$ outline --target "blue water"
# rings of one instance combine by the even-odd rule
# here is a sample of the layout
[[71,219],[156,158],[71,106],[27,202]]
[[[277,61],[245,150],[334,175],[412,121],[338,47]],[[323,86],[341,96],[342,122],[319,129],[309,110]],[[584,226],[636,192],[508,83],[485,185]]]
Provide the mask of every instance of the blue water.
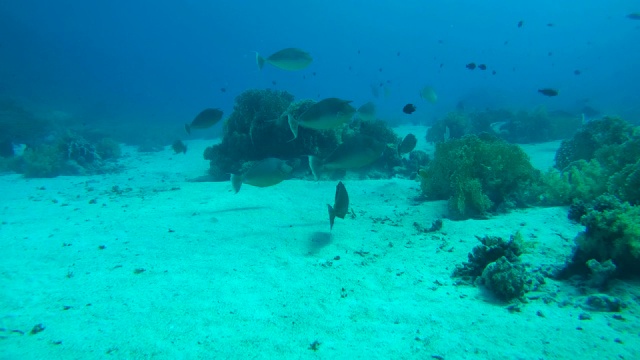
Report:
[[[419,91],[425,84],[436,88],[440,100],[436,106],[427,105],[419,116],[427,122],[447,112],[461,100],[481,108],[485,106],[523,108],[544,105],[551,109],[578,109],[585,101],[604,112],[630,118],[640,115],[640,40],[640,22],[624,17],[638,8],[636,1],[551,1],[523,2],[485,1],[353,1],[343,2],[321,1],[98,1],[94,2],[25,0],[0,2],[0,95],[22,98],[43,106],[90,114],[92,118],[107,117],[116,121],[185,122],[205,107],[219,107],[230,113],[235,95],[249,88],[275,88],[289,91],[298,98],[341,97],[360,103],[373,99],[370,84],[388,83],[389,96],[378,103],[381,116],[401,117],[400,108],[409,101],[420,104]],[[302,72],[286,72],[270,66],[259,72],[255,64],[254,50],[266,55],[286,47],[299,47],[311,53],[315,62]],[[536,90],[545,87],[558,88],[560,97],[544,98]],[[466,70],[468,62],[486,63],[488,71]]]
[[[416,207],[420,184],[410,179],[352,182],[347,185],[356,208],[328,234],[325,203],[333,200],[335,182],[298,180],[267,189],[246,187],[234,195],[228,183],[188,182],[208,172],[209,164],[200,156],[210,144],[193,140],[188,154],[175,154],[168,148],[152,157],[126,148],[122,173],[26,180],[14,173],[0,178],[4,188],[0,244],[6,263],[0,275],[12,292],[1,293],[6,309],[0,309],[0,358],[42,358],[42,353],[65,358],[216,358],[317,358],[553,359],[558,358],[631,359],[640,352],[637,340],[637,311],[622,312],[620,317],[594,309],[593,321],[581,320],[582,310],[566,299],[583,295],[580,283],[551,283],[546,294],[515,310],[486,296],[481,288],[456,285],[449,275],[474,247],[478,230],[506,237],[520,230],[552,264],[567,256],[581,225],[569,224],[564,207],[513,211],[510,217],[455,222],[447,220],[446,231],[432,236],[415,232],[418,221],[427,227],[446,210],[443,201]],[[0,1],[0,100],[10,98],[36,114],[61,112],[88,126],[110,124],[120,129],[135,128],[143,143],[143,131],[168,131],[164,142],[187,138],[182,127],[204,108],[219,108],[231,115],[236,96],[249,89],[285,89],[298,99],[338,97],[358,105],[375,100],[379,118],[392,123],[412,122],[427,126],[463,104],[466,109],[562,110],[578,116],[585,105],[636,124],[640,122],[640,22],[626,15],[640,12],[639,1],[552,0],[532,1],[466,0],[254,1],[238,0],[6,0]],[[315,59],[307,69],[290,73],[272,66],[256,67],[255,51],[265,56],[289,46],[304,49]],[[435,105],[420,98],[420,89],[431,85],[439,96]],[[637,281],[621,294],[637,310]],[[538,89],[557,88],[559,96],[543,96]],[[405,103],[417,104],[413,115],[401,112]],[[558,142],[542,160],[549,167]],[[470,62],[487,65],[487,70],[466,68]],[[49,329],[30,334],[41,322]]]

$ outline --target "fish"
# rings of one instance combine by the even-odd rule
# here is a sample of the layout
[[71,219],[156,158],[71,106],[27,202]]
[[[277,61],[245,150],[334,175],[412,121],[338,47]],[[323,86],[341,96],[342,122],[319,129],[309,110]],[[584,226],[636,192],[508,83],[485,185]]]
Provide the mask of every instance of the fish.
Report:
[[481,70],[486,70],[487,68],[486,64],[479,64],[477,67]]
[[187,148],[187,146],[180,140],[176,140],[172,145],[172,147],[175,153],[177,154],[181,153],[186,154]]
[[523,26],[523,20],[520,20],[517,25],[519,29],[520,28]]
[[403,112],[407,114],[411,114],[416,111],[416,107],[412,104],[408,104],[403,107]]
[[337,128],[350,121],[357,110],[349,104],[353,101],[334,98],[326,98],[314,104],[296,119],[290,114],[288,114],[288,122],[294,137],[291,141],[295,140],[298,135],[298,126],[302,126],[310,129],[319,130],[327,130]]
[[633,12],[635,13],[631,13],[627,15],[626,14],[626,18],[633,20],[640,20],[640,12]]
[[420,92],[420,96],[425,100],[431,103],[436,103],[438,99],[437,93],[435,92],[434,88],[429,86],[425,86]]
[[335,218],[338,217],[344,219],[348,211],[349,205],[349,197],[344,185],[341,181],[336,185],[336,190],[334,202],[334,207],[327,203],[330,223],[330,230],[333,227]]
[[372,102],[367,102],[361,106],[357,109],[357,113],[359,118],[365,121],[374,121],[376,118],[376,108],[374,103]]
[[468,63],[465,67],[470,70],[474,70],[476,68],[476,64],[472,62],[470,63]]
[[411,134],[407,134],[404,138],[398,145],[397,147],[398,155],[401,156],[404,154],[409,153],[414,150],[417,144],[417,139],[415,135]]
[[270,64],[278,68],[289,71],[296,71],[304,69],[310,65],[313,60],[310,54],[300,49],[294,48],[287,48],[278,51],[265,58],[261,56],[257,51],[256,54],[256,61],[259,69],[262,69],[266,63]]
[[574,75],[579,75],[581,74],[581,70],[576,69],[576,70],[573,71]]
[[277,158],[266,158],[255,163],[251,168],[241,175],[231,174],[231,184],[236,193],[238,193],[243,183],[253,186],[260,187],[268,187],[278,184],[288,178],[292,170],[292,167],[288,165],[285,161]]
[[212,127],[222,119],[223,113],[220,109],[207,108],[202,111],[194,118],[190,124],[185,124],[185,129],[187,134],[191,134],[191,129],[204,129]]
[[551,88],[542,88],[544,89],[539,89],[538,92],[546,96],[553,97],[558,95],[560,93],[556,90]]
[[348,138],[341,144],[328,156],[323,160],[315,156],[309,156],[309,165],[316,181],[320,172],[326,170],[345,170],[363,167],[374,162],[381,157],[386,145],[369,136],[359,134]]

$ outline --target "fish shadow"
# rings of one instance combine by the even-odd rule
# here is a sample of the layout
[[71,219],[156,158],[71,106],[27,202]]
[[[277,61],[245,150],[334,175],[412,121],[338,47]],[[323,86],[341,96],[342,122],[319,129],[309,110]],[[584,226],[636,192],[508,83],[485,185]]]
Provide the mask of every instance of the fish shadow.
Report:
[[250,206],[248,207],[240,207],[223,209],[210,211],[210,213],[216,213],[233,212],[240,211],[255,210],[266,209],[270,207],[260,206]]
[[309,253],[314,254],[323,248],[331,243],[332,238],[332,234],[329,232],[316,231],[311,234],[309,238]]

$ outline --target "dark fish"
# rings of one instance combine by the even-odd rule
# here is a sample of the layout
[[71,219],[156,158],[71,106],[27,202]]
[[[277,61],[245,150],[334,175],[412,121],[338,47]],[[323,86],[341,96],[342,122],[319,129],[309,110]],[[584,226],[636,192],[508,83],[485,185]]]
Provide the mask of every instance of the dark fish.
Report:
[[272,82],[272,86],[273,84],[274,86],[278,84],[277,83],[274,79]]
[[400,157],[404,154],[409,153],[414,150],[417,144],[417,139],[415,135],[411,134],[407,134],[404,138],[398,145],[397,150]]
[[631,13],[625,16],[629,19],[634,20],[640,20],[640,13],[636,12],[635,13]]
[[547,23],[546,26],[549,27],[553,27],[556,25],[552,23]]
[[185,129],[188,134],[190,134],[192,129],[205,129],[211,127],[221,120],[223,113],[220,109],[207,108],[201,112],[194,118],[190,124],[185,124]]
[[172,145],[172,147],[176,154],[182,153],[186,155],[187,147],[181,140],[176,140]]
[[520,20],[517,25],[519,29],[520,28],[523,26],[523,22],[524,21]]
[[558,95],[558,91],[554,89],[549,88],[545,88],[543,89],[539,89],[538,92],[546,96],[553,97]]
[[486,64],[479,64],[477,67],[481,70],[486,70],[487,68]]
[[403,107],[403,112],[407,114],[411,114],[416,111],[416,107],[412,104],[408,104]]
[[494,69],[492,72],[492,75],[496,75],[496,71]]
[[581,73],[581,71],[579,70],[574,70],[574,75],[580,75]]
[[224,93],[225,91],[226,93],[226,88],[222,87],[221,89],[220,87],[220,91]]
[[331,230],[334,224],[334,219],[337,217],[344,219],[348,211],[349,203],[349,199],[348,194],[345,187],[341,181],[337,184],[336,189],[335,198],[333,207],[327,203],[328,208],[330,224],[330,228]]
[[470,70],[474,70],[476,68],[476,64],[472,62],[468,64],[465,67]]
[[363,167],[372,163],[378,159],[382,154],[386,145],[369,136],[363,135],[356,135],[348,138],[341,144],[326,158],[323,161],[315,156],[309,156],[309,166],[315,178],[318,179],[319,173],[323,170],[345,170]]
[[266,187],[275,185],[288,178],[292,170],[292,168],[283,160],[275,158],[267,158],[255,163],[255,164],[247,171],[242,175],[231,174],[231,183],[236,193],[239,192],[240,188],[243,183],[258,187]]

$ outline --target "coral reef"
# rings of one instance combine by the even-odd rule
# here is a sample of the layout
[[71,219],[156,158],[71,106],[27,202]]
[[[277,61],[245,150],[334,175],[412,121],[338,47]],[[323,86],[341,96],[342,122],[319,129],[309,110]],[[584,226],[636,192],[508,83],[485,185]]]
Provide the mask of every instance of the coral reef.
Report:
[[488,134],[468,135],[460,139],[437,143],[434,158],[424,170],[420,171],[422,192],[431,200],[449,200],[450,217],[455,219],[478,218],[485,217],[491,212],[525,206],[530,195],[529,191],[539,179],[539,172],[533,168],[528,157],[520,147],[506,142]]
[[[595,120],[587,123],[570,139],[563,141],[555,156],[555,168],[562,170],[572,163],[579,160],[584,160],[588,161],[596,157],[596,152],[599,150],[622,144],[632,137],[634,130],[632,126],[626,122],[618,118],[605,117],[599,120]],[[607,153],[611,153],[611,149],[607,149]]]
[[539,107],[530,112],[522,110],[516,112],[504,109],[487,109],[482,111],[464,112],[460,110],[447,114],[445,118],[435,123],[427,132],[427,141],[436,143],[443,140],[446,128],[450,129],[450,139],[456,139],[468,134],[478,134],[484,132],[488,132],[513,143],[534,143],[569,138],[580,126],[582,121],[581,117],[560,111],[549,112],[543,107]]
[[53,144],[44,144],[31,148],[27,148],[22,156],[15,163],[15,170],[23,174],[27,177],[54,177],[60,175],[80,175],[110,172],[117,170],[114,163],[107,160],[116,160],[120,155],[120,145],[109,138],[102,139],[94,145],[79,134],[69,131],[57,138]]
[[404,165],[395,148],[399,140],[397,136],[387,124],[381,121],[368,121],[356,120],[343,128],[319,131],[300,127],[298,137],[292,142],[293,135],[286,120],[289,113],[296,119],[316,102],[312,100],[293,101],[293,97],[290,93],[266,89],[268,90],[248,90],[238,96],[233,112],[225,123],[222,142],[206,149],[203,157],[210,162],[209,175],[216,181],[228,180],[230,173],[238,173],[244,163],[270,157],[293,160],[294,173],[302,177],[301,170],[308,171],[308,161],[297,161],[301,158],[312,155],[322,158],[327,157],[345,138],[358,134],[368,135],[385,144],[392,144],[393,148],[385,149],[383,157],[363,170],[363,176],[374,177],[390,177],[394,167]]
[[604,118],[586,124],[574,137],[563,142],[555,157],[557,170],[551,170],[542,176],[543,188],[539,190],[541,194],[540,203],[544,205],[569,205],[576,201],[587,203],[594,201],[598,196],[605,194],[611,194],[633,205],[640,204],[640,154],[640,127],[634,127],[617,118]]
[[593,262],[589,267],[589,261],[593,259],[602,264],[610,260],[616,268],[616,276],[623,277],[640,277],[640,208],[621,201],[612,195],[602,195],[595,200],[592,207],[579,219],[586,229],[575,238],[576,245],[572,258],[563,272],[564,275],[569,276],[574,274],[589,275],[593,270]]
[[499,237],[487,236],[479,239],[482,244],[474,247],[468,257],[468,262],[458,265],[452,276],[459,277],[468,282],[483,285],[501,299],[507,301],[521,297],[527,292],[535,289],[545,282],[542,276],[530,274],[520,262],[519,257],[523,252],[525,246],[520,233],[515,233],[508,242]]

